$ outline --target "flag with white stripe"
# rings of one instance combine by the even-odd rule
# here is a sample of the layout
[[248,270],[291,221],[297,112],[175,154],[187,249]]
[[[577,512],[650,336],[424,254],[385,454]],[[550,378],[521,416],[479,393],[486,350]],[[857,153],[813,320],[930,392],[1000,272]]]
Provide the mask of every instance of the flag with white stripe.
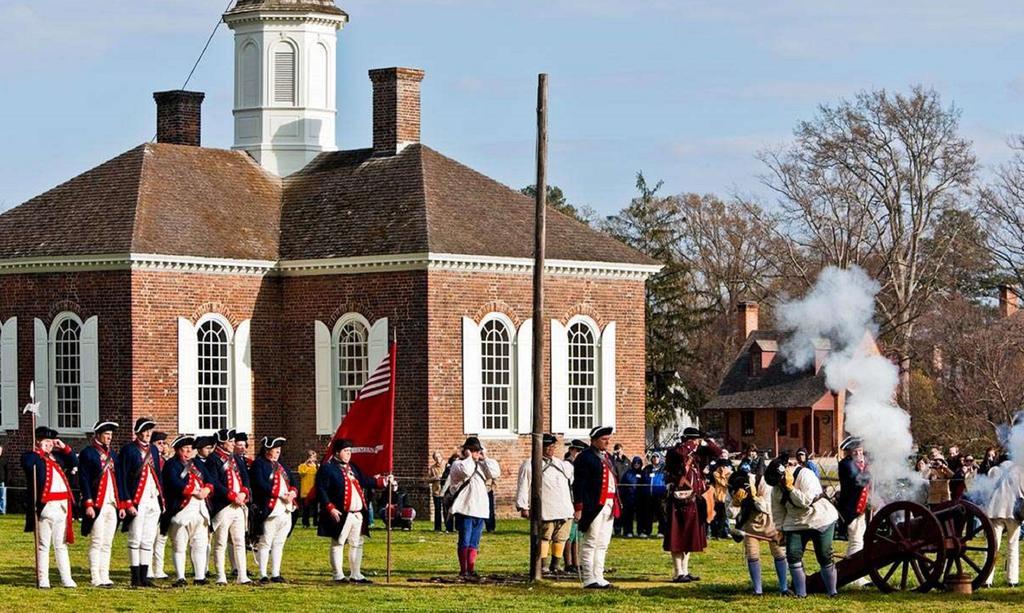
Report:
[[373,475],[391,474],[393,464],[393,436],[396,344],[392,342],[387,353],[367,378],[334,435],[328,450],[329,454],[335,441],[346,439],[352,442],[352,460],[364,474]]

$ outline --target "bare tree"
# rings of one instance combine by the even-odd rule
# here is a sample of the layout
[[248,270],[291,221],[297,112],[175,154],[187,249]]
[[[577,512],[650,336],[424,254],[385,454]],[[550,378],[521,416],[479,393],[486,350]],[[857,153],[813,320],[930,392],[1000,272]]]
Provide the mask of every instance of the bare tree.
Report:
[[1024,319],[1018,317],[998,318],[991,307],[984,307],[959,295],[943,301],[943,308],[932,311],[923,321],[918,343],[928,345],[937,357],[923,366],[923,371],[915,368],[915,381],[922,387],[933,386],[934,398],[932,407],[919,406],[916,400],[912,413],[915,437],[921,440],[949,443],[995,443],[1000,428],[1009,423],[1024,404]]
[[1014,280],[1018,288],[1024,287],[1024,137],[1019,137],[1010,145],[1017,151],[1012,160],[999,169],[994,185],[983,191],[980,200],[980,207],[988,232],[988,247],[992,256],[996,261],[1003,273]]
[[910,405],[910,374],[914,323],[940,284],[939,274],[945,265],[957,233],[934,234],[935,224],[944,211],[957,208],[965,201],[977,167],[969,142],[958,135],[959,111],[953,107],[943,107],[937,93],[917,86],[907,95],[891,94],[883,90],[861,93],[852,101],[821,107],[815,119],[798,124],[793,145],[781,151],[761,155],[769,170],[764,182],[779,195],[777,212],[763,219],[778,238],[790,246],[776,257],[776,268],[810,283],[820,266],[863,266],[882,286],[879,302],[881,330],[899,361],[901,380],[900,398],[905,407]]

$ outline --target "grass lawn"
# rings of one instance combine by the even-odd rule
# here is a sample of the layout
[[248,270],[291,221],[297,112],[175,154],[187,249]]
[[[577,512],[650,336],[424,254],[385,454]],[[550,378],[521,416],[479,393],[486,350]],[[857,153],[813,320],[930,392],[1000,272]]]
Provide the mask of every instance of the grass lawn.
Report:
[[[693,560],[690,570],[704,579],[698,583],[677,586],[666,582],[672,564],[657,540],[613,539],[608,555],[609,579],[621,588],[613,591],[583,591],[576,583],[560,582],[531,587],[524,585],[455,585],[424,582],[434,577],[457,574],[454,535],[435,534],[422,522],[412,532],[394,532],[392,584],[384,585],[385,532],[376,530],[366,546],[363,571],[378,583],[370,587],[331,584],[326,539],[317,538],[313,529],[296,528],[286,547],[283,573],[290,585],[169,588],[137,591],[126,589],[100,590],[89,587],[86,563],[87,540],[80,537],[71,548],[73,569],[79,588],[41,591],[33,587],[32,536],[22,532],[23,520],[18,516],[0,516],[0,611],[89,611],[102,604],[113,610],[213,610],[314,611],[330,609],[464,611],[469,609],[519,611],[594,608],[619,610],[772,610],[829,611],[840,610],[935,611],[1024,610],[1024,590],[1003,588],[984,590],[968,598],[940,593],[883,595],[872,589],[843,591],[839,600],[814,595],[804,600],[748,596],[748,580],[741,545],[730,541],[713,541],[708,551]],[[478,568],[481,574],[511,575],[525,573],[528,548],[528,523],[524,520],[499,521],[497,534],[484,534]],[[128,582],[124,534],[118,534],[112,564],[112,580],[122,585]],[[765,551],[766,592],[774,589],[774,572]],[[55,568],[51,563],[51,582],[59,586]],[[1001,571],[996,584],[1006,584]],[[172,574],[169,550],[166,569]]]

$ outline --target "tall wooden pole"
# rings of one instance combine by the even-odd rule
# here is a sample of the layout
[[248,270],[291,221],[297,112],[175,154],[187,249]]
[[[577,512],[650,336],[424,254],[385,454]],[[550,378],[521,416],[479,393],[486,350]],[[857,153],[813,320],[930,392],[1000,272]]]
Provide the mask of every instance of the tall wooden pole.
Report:
[[530,509],[531,529],[531,568],[530,576],[532,581],[541,580],[544,561],[541,557],[542,511],[541,497],[543,472],[542,464],[544,419],[543,408],[543,358],[544,352],[543,285],[545,250],[546,167],[547,161],[547,73],[538,75],[537,114],[537,141],[536,162],[537,166],[535,212],[535,249],[533,283],[533,323],[532,372],[533,399],[531,501]]

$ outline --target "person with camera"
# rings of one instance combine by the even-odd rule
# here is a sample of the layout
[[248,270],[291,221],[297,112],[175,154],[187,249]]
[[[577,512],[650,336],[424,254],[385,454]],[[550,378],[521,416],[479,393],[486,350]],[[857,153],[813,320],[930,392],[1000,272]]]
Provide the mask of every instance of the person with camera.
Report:
[[824,494],[820,481],[813,472],[798,465],[795,457],[791,458],[787,452],[783,452],[766,468],[765,479],[772,488],[772,516],[777,528],[783,530],[787,559],[796,597],[807,597],[806,576],[803,563],[804,552],[808,541],[813,544],[828,596],[837,596],[837,572],[832,558],[834,533],[838,517],[837,510]]
[[689,427],[684,430],[681,441],[668,452],[665,469],[669,487],[666,531],[663,542],[663,549],[671,553],[674,566],[674,577],[672,581],[676,583],[687,583],[700,580],[699,576],[691,574],[689,570],[690,553],[703,552],[707,545],[707,518],[714,509],[708,509],[704,493],[708,486],[703,473],[704,469],[722,454],[722,449],[712,440],[695,428]]

